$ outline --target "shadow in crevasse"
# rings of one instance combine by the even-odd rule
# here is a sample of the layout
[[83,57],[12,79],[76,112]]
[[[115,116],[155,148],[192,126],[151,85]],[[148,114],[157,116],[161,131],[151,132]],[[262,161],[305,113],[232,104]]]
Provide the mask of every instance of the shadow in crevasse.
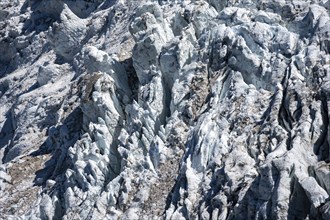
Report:
[[[234,191],[230,192],[226,189],[224,187],[227,181],[225,176],[226,176],[223,169],[219,169],[213,176],[210,185],[210,189],[204,193],[204,198],[199,203],[200,206],[204,206],[209,214],[210,214],[209,219],[218,219],[220,214],[221,214],[221,210],[227,209],[227,216],[221,216],[225,219],[236,219],[240,220],[251,219],[257,219],[255,217],[257,206],[258,196],[257,194],[260,181],[260,177],[256,177],[251,184],[247,190],[243,198],[239,201],[239,194],[247,185],[246,183],[242,182]],[[178,204],[180,200],[180,188],[187,189],[187,181],[185,176],[181,175],[172,190],[167,199],[166,203],[165,210],[169,209],[173,204],[175,208],[178,208]],[[188,219],[193,218],[188,213],[188,212],[185,206],[181,211],[184,216]],[[222,201],[219,197],[221,194],[225,195],[227,201]],[[217,209],[218,211],[219,209],[218,216],[211,216],[216,212],[212,212]],[[202,218],[201,213],[199,213],[199,218]]]
[[[229,214],[227,219],[272,219],[277,218],[281,214],[275,210],[279,205],[280,201],[278,200],[280,195],[279,194],[278,187],[280,187],[280,175],[276,169],[277,168],[272,167],[273,172],[274,176],[274,188],[268,191],[269,195],[265,197],[269,199],[267,200],[260,199],[265,196],[260,194],[260,189],[267,186],[262,180],[261,176],[256,177],[252,183],[242,199],[238,202],[238,194],[233,194],[235,198],[233,202],[233,207],[235,204],[235,208]],[[298,182],[297,178],[293,177],[290,183],[290,192],[288,208],[287,214],[288,214],[286,219],[291,220],[305,219],[310,214],[311,206],[307,196],[302,188]],[[266,207],[261,207],[264,205],[261,205],[266,203]],[[263,216],[261,216],[261,211],[263,211]],[[238,189],[238,193],[239,191],[242,189]]]
[[28,34],[34,32],[33,34],[35,35],[40,33],[40,32],[48,30],[48,29],[55,21],[59,20],[61,11],[63,10],[63,4],[61,4],[61,1],[52,1],[32,0],[26,0],[20,10],[20,13],[23,14],[29,10],[31,11],[29,18],[24,21],[22,32],[24,34]]
[[40,186],[44,187],[47,180],[55,180],[57,176],[65,173],[68,168],[73,168],[73,164],[71,164],[67,157],[67,152],[70,146],[72,146],[79,140],[82,127],[82,110],[78,107],[73,110],[63,122],[62,124],[56,127],[50,127],[48,131],[48,137],[38,150],[30,154],[30,156],[35,157],[43,155],[50,154],[51,158],[45,163],[43,169],[39,170],[35,173],[36,176],[34,180],[34,184]]
[[12,115],[10,109],[6,114],[6,119],[0,131],[0,150],[5,147],[9,145],[14,136],[14,128],[12,120]]
[[[33,182],[35,186],[39,186],[43,188],[43,193],[47,193],[50,197],[55,192],[57,197],[60,202],[55,204],[55,215],[52,219],[61,219],[66,211],[66,207],[61,204],[64,200],[66,191],[69,186],[65,184],[65,180],[64,175],[68,169],[72,169],[73,165],[68,157],[68,151],[69,147],[73,146],[80,138],[80,134],[82,127],[82,110],[78,107],[74,109],[62,123],[61,125],[54,127],[50,127],[48,131],[48,137],[38,150],[28,155],[32,157],[37,157],[43,155],[50,154],[51,156],[49,160],[44,163],[44,168],[35,172],[35,178]],[[55,180],[54,185],[45,187],[48,180]]]
[[[292,177],[290,185],[291,185],[290,189],[291,193],[290,198],[288,213],[288,219],[307,219],[305,218],[309,215],[311,208],[311,204],[304,190],[300,184],[298,179],[296,177]],[[309,216],[310,219],[313,219],[312,216]]]

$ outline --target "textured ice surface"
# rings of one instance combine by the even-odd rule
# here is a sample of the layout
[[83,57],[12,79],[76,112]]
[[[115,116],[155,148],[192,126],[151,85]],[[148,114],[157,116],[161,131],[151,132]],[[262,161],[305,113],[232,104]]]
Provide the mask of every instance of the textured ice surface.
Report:
[[329,117],[330,93],[330,1],[248,0],[149,1],[107,0],[62,0],[58,1],[36,0],[0,0],[0,219],[188,219],[330,219],[330,150]]

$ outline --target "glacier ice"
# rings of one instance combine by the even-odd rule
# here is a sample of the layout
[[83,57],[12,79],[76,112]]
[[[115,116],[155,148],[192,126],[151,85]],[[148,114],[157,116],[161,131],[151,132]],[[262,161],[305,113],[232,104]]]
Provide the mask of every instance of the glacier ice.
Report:
[[110,0],[63,0],[59,1],[33,0],[1,0],[0,8],[0,219],[213,219],[330,219],[330,151],[329,142],[330,68],[330,37],[329,0],[302,1],[276,0],[272,1],[228,0],[146,0],[142,1]]

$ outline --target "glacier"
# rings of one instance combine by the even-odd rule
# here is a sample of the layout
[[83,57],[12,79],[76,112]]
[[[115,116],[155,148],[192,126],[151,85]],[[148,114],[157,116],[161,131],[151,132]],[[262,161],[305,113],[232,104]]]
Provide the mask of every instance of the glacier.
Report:
[[329,132],[330,76],[330,0],[255,0],[57,0],[1,0],[0,5],[0,219],[121,219],[125,220],[152,219],[178,220],[183,219],[330,219],[330,136]]

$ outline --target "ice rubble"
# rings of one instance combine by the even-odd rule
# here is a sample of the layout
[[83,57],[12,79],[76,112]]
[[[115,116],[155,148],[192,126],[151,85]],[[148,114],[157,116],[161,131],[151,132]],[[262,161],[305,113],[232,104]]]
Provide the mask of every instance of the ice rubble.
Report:
[[234,1],[230,0],[166,1],[87,1],[5,0],[0,3],[0,132],[0,195],[1,219],[241,219],[330,219],[330,184],[329,111],[330,37],[329,0],[307,1]]

